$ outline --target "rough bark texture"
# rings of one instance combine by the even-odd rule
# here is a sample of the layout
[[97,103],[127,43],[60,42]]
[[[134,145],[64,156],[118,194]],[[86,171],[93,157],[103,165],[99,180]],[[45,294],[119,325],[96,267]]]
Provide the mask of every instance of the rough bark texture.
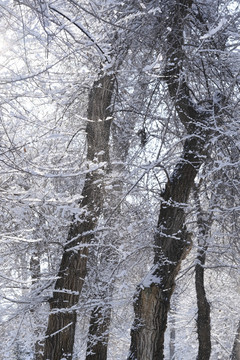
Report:
[[164,336],[167,324],[167,318],[170,305],[170,301],[175,285],[175,279],[182,261],[186,256],[191,246],[191,241],[185,226],[185,214],[184,209],[188,200],[190,192],[194,184],[194,180],[203,161],[203,151],[208,135],[207,124],[209,119],[198,111],[191,100],[189,87],[186,83],[182,70],[184,55],[182,47],[184,38],[183,33],[185,20],[192,4],[190,0],[175,1],[175,6],[170,14],[171,20],[171,30],[168,36],[167,43],[165,77],[171,98],[175,104],[179,119],[186,128],[188,137],[184,144],[182,155],[165,187],[162,197],[162,201],[155,240],[155,253],[154,264],[149,274],[142,284],[138,287],[134,301],[135,320],[131,332],[131,342],[129,360],[159,360],[164,358]]
[[240,360],[240,321],[239,321],[237,330],[235,338],[232,352],[231,356],[231,360]]
[[[96,225],[103,206],[104,194],[104,185],[103,183],[104,173],[102,169],[89,172],[86,176],[85,183],[82,193],[82,201],[80,205],[84,210],[84,214],[80,220],[73,220],[70,228],[66,245],[65,245],[57,280],[54,289],[53,296],[50,301],[50,307],[51,311],[49,317],[44,350],[44,360],[58,360],[63,359],[72,360],[76,320],[76,308],[83,285],[86,274],[86,269],[88,254],[88,245],[92,238],[94,229]],[[104,162],[108,163],[109,157],[109,151],[108,147],[111,119],[110,117],[111,113],[110,109],[113,86],[113,76],[105,75],[95,82],[89,96],[88,117],[88,121],[86,129],[88,146],[87,155],[87,160],[95,163]]]
[[[89,325],[87,346],[86,355],[86,360],[106,360],[107,358],[108,345],[110,324],[111,322],[111,312],[112,308],[111,306],[113,287],[112,281],[108,279],[109,275],[106,270],[107,269],[111,274],[111,261],[114,261],[111,251],[108,250],[106,246],[102,249],[103,254],[97,259],[100,263],[96,266],[95,271],[97,271],[97,278],[94,277],[95,283],[98,289],[98,293],[93,295],[93,301],[96,303],[97,300],[98,304],[94,306],[91,312]],[[112,244],[113,239],[111,239]],[[107,240],[109,241],[109,237]]]
[[182,261],[186,256],[191,246],[191,240],[184,226],[185,219],[184,206],[188,199],[198,169],[201,163],[196,154],[196,149],[198,141],[187,140],[184,147],[183,159],[179,162],[166,186],[164,193],[162,194],[163,200],[161,205],[157,231],[155,238],[155,254],[154,265],[147,278],[138,288],[134,304],[135,319],[131,333],[131,346],[129,359],[133,360],[148,359],[154,360],[163,359],[164,341],[164,335],[166,328],[171,296],[173,292],[175,284],[175,279],[180,267]]

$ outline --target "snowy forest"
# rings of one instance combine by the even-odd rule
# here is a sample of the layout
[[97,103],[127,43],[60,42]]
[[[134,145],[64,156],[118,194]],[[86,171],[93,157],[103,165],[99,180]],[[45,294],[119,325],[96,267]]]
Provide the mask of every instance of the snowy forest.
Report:
[[240,4],[237,0],[0,0],[0,213],[1,221],[0,242],[0,360],[240,360],[240,242],[240,200]]

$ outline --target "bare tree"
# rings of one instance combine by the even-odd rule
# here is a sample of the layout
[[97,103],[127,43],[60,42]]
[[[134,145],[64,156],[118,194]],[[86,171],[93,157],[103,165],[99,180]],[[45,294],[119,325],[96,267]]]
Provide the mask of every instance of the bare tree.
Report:
[[154,239],[154,263],[151,270],[143,282],[138,286],[134,301],[135,319],[131,331],[131,342],[129,359],[164,359],[164,336],[167,324],[167,319],[171,298],[175,284],[175,280],[182,262],[191,247],[191,240],[185,225],[186,217],[185,209],[196,177],[201,166],[204,162],[204,149],[212,133],[213,114],[217,115],[223,103],[220,98],[217,108],[212,101],[212,111],[204,111],[193,101],[191,88],[187,82],[187,76],[184,70],[184,62],[185,58],[184,47],[185,43],[184,36],[184,30],[194,2],[190,0],[181,0],[170,3],[169,14],[169,27],[166,39],[166,65],[163,77],[167,84],[169,93],[178,115],[179,120],[185,128],[187,135],[183,145],[183,152],[172,173],[169,177],[163,192],[157,228]]
[[[161,0],[122,2],[96,0],[55,2],[22,0],[9,7],[10,1],[0,6],[0,11],[11,15],[11,26],[21,43],[19,47],[12,46],[12,55],[19,48],[18,64],[6,57],[0,76],[2,118],[0,123],[1,139],[1,215],[4,244],[1,248],[1,294],[3,343],[9,343],[8,335],[19,321],[11,346],[17,349],[2,356],[22,357],[29,353],[39,360],[71,360],[84,351],[87,360],[106,359],[109,345],[114,357],[121,356],[122,349],[129,340],[128,335],[118,336],[120,328],[126,335],[133,289],[146,271],[147,275],[138,287],[134,300],[135,319],[131,332],[130,359],[162,359],[164,355],[164,336],[177,274],[192,245],[197,252],[197,260],[190,256],[191,265],[186,271],[190,279],[195,267],[198,314],[191,327],[197,326],[200,359],[209,359],[211,351],[210,306],[207,298],[213,295],[209,282],[214,271],[224,281],[224,268],[234,271],[238,268],[236,251],[238,247],[239,149],[239,67],[238,12],[230,1]],[[170,355],[177,358],[179,349],[179,316],[187,317],[183,303],[184,293],[176,293],[177,307],[173,334],[175,348],[170,348]],[[80,316],[90,321],[88,335],[75,331]],[[215,301],[211,310],[215,317],[211,320],[214,327],[224,312],[216,313]],[[195,183],[202,184],[195,200],[191,195]],[[238,328],[232,354],[234,360],[238,350]],[[206,217],[211,193],[217,198]],[[32,320],[32,330],[29,332],[27,316]],[[233,333],[228,333],[229,345],[233,340]],[[185,267],[178,278],[181,284]],[[192,280],[189,290],[191,294],[194,287]],[[204,272],[208,266],[215,270]],[[45,343],[35,342],[42,337]],[[5,306],[11,301],[12,307]]]

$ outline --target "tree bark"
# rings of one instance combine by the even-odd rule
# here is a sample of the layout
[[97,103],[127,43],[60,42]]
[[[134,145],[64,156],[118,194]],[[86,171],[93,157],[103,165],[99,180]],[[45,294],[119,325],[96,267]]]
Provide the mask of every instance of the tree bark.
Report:
[[154,257],[154,265],[145,280],[138,286],[134,301],[134,307],[135,319],[131,331],[131,342],[129,360],[160,360],[164,358],[164,339],[171,296],[174,290],[176,277],[180,268],[182,260],[186,257],[191,247],[191,240],[185,226],[185,208],[198,171],[204,160],[203,151],[209,132],[208,128],[209,116],[200,112],[191,100],[190,91],[184,76],[183,66],[184,52],[182,47],[184,42],[184,25],[187,14],[193,2],[189,0],[180,0],[175,2],[175,6],[170,14],[172,18],[171,27],[167,40],[165,77],[170,95],[175,105],[179,119],[185,127],[188,135],[184,143],[182,156],[176,165],[174,170],[167,182],[163,192],[157,229],[155,236]]
[[[63,359],[72,360],[76,320],[76,310],[86,274],[86,269],[88,254],[88,245],[93,236],[93,232],[102,211],[104,196],[104,172],[102,168],[87,173],[84,186],[82,192],[82,200],[79,206],[83,209],[84,213],[81,219],[74,219],[71,225],[61,261],[56,283],[53,292],[53,296],[50,300],[50,307],[51,311],[49,317],[44,349],[44,360],[58,360]],[[108,163],[109,159],[109,150],[108,145],[111,121],[111,102],[114,80],[113,75],[103,75],[99,80],[94,82],[92,89],[89,96],[88,113],[88,121],[86,129],[88,146],[87,151],[87,161],[99,163]]]
[[[118,263],[116,256],[112,249],[107,247],[110,236],[111,240],[111,244],[116,244],[116,235],[110,232],[107,237],[104,248],[100,249],[101,255],[99,260],[100,262],[97,269],[98,275],[96,285],[100,290],[97,296],[99,304],[93,308],[91,312],[86,355],[86,360],[106,360],[107,356],[109,335],[111,321],[112,305],[112,298],[114,287],[114,279],[110,279],[107,272],[112,273],[114,268]],[[122,178],[123,165],[110,165],[111,169],[119,174],[118,179],[114,181],[114,191],[109,196],[107,204],[107,209],[103,214],[106,220],[110,218],[108,223],[110,227],[116,221],[116,217],[121,210],[115,211],[121,198],[123,189],[122,188]],[[125,162],[128,152],[129,146],[129,136],[123,136],[123,134],[119,133],[118,143],[120,143],[122,138],[123,149],[121,152],[120,147],[116,147],[116,139],[113,138],[113,150],[116,150],[117,154],[114,158],[123,163]],[[113,210],[114,212],[113,220],[111,218]]]
[[131,343],[129,360],[138,359],[136,360],[150,359],[155,360],[164,358],[163,352],[164,348],[164,335],[166,328],[171,296],[173,292],[175,284],[175,279],[180,267],[182,261],[186,256],[191,246],[191,240],[184,225],[185,219],[184,207],[188,199],[190,191],[193,185],[196,174],[201,162],[197,154],[203,145],[201,140],[199,144],[195,137],[185,142],[184,149],[183,158],[177,165],[171,177],[166,185],[164,193],[162,195],[163,200],[161,205],[157,231],[155,237],[155,254],[154,265],[144,282],[139,285],[134,301],[135,320],[131,332]]

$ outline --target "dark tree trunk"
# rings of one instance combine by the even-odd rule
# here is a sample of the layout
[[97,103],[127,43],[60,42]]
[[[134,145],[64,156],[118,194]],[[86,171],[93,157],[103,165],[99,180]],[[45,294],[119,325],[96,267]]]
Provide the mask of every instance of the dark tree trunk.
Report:
[[211,353],[211,331],[210,310],[210,306],[208,302],[205,290],[204,281],[204,267],[206,259],[206,253],[208,246],[207,238],[209,231],[209,224],[211,215],[204,216],[200,203],[199,195],[196,188],[195,195],[195,200],[197,204],[197,220],[199,232],[198,239],[198,243],[197,260],[195,268],[195,286],[196,290],[198,311],[197,320],[197,331],[199,344],[198,351],[197,360],[209,360]]
[[231,360],[240,360],[240,321],[239,321],[237,330],[234,342],[231,356]]
[[209,360],[211,353],[211,336],[210,313],[210,306],[207,300],[204,285],[204,267],[206,255],[206,250],[203,248],[198,250],[197,261],[195,268],[195,282],[197,298],[198,313],[197,320],[197,329],[199,345],[198,351],[197,360]]
[[134,300],[135,319],[131,331],[131,342],[129,360],[160,360],[164,358],[164,336],[167,324],[167,318],[170,305],[170,301],[175,285],[175,280],[182,262],[191,247],[191,240],[185,227],[185,207],[194,184],[194,180],[204,159],[203,152],[209,131],[208,128],[209,116],[198,111],[191,100],[189,88],[184,77],[183,65],[184,53],[182,48],[183,40],[184,23],[188,12],[192,4],[191,0],[180,0],[175,2],[175,6],[170,14],[171,18],[170,31],[167,40],[167,44],[165,76],[171,98],[175,104],[179,119],[186,128],[188,136],[184,143],[182,155],[166,185],[162,196],[162,200],[155,239],[155,250],[154,264],[144,282],[139,285]]
[[[82,289],[86,273],[86,269],[88,254],[88,245],[93,236],[93,231],[96,225],[103,206],[104,196],[104,173],[102,169],[91,171],[86,175],[85,184],[82,191],[82,202],[79,204],[85,213],[79,221],[74,219],[70,228],[67,241],[64,250],[57,279],[50,304],[51,311],[49,317],[44,350],[44,360],[59,360],[63,358],[72,360],[76,320],[76,309]],[[88,121],[86,129],[88,145],[87,156],[87,160],[98,163],[108,163],[109,159],[109,150],[108,145],[111,121],[111,102],[113,87],[113,76],[105,75],[95,82],[89,96],[88,115]]]
[[[94,278],[98,291],[93,297],[93,301],[98,304],[92,308],[90,316],[90,320],[88,332],[87,348],[86,353],[86,360],[106,360],[107,358],[108,345],[110,326],[111,320],[112,300],[112,296],[113,288],[112,279],[108,279],[109,276],[108,271],[111,273],[111,261],[114,262],[114,259],[111,251],[106,251],[107,247],[102,247],[104,248],[99,250],[102,251],[99,267],[96,264],[95,269],[97,272],[97,279]],[[110,239],[107,237],[108,241]]]
[[111,305],[99,305],[94,308],[91,313],[90,323],[89,328],[87,348],[86,360],[107,360],[107,354],[109,335],[109,329],[111,318]]
[[184,226],[185,219],[184,206],[188,199],[190,191],[193,185],[196,174],[201,162],[197,154],[203,145],[202,141],[199,142],[194,136],[192,139],[185,142],[184,149],[183,158],[177,165],[162,194],[163,199],[160,212],[157,231],[155,237],[155,254],[154,265],[146,280],[139,286],[134,301],[135,320],[131,332],[131,346],[129,359],[133,360],[150,359],[152,360],[163,359],[164,341],[164,335],[166,328],[171,296],[173,292],[175,284],[175,279],[180,267],[182,261],[186,256],[191,246],[191,240]]

